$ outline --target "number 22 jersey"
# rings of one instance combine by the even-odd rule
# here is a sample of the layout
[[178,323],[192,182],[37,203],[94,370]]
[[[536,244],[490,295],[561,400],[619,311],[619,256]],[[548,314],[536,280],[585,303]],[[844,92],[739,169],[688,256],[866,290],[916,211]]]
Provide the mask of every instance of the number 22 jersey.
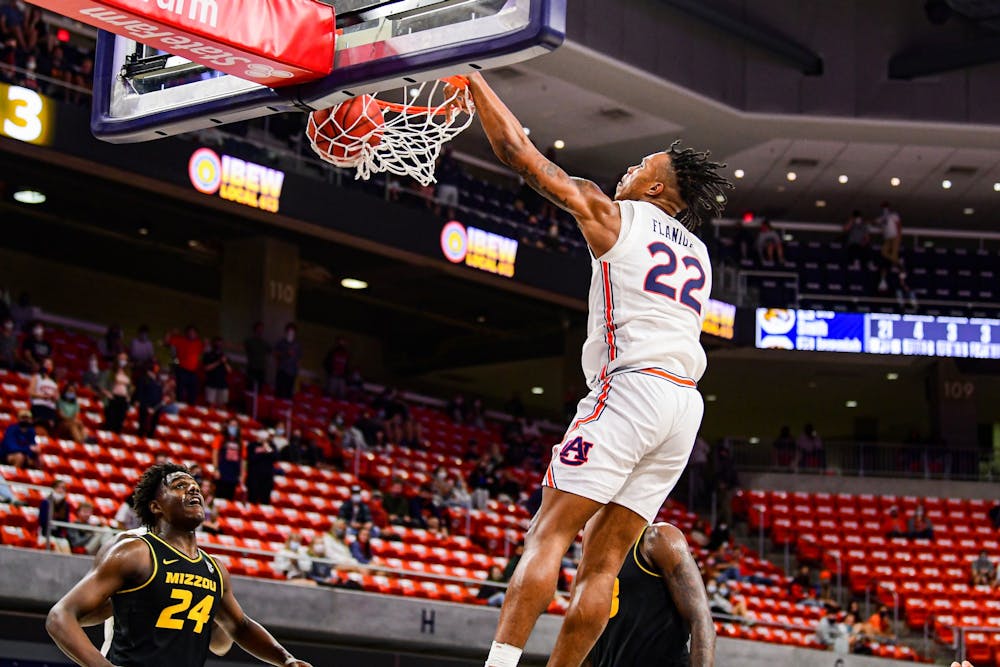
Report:
[[120,591],[112,596],[114,616],[114,634],[107,658],[111,663],[125,667],[170,667],[203,665],[207,659],[215,614],[224,592],[221,574],[215,561],[200,549],[197,558],[191,559],[155,535],[147,534],[139,536],[149,547],[153,561],[152,573],[147,581],[137,587]]
[[700,342],[700,334],[712,285],[712,268],[705,244],[674,218],[653,204],[641,201],[616,201],[621,213],[621,229],[615,245],[602,256],[591,261],[593,270],[589,298],[588,336],[583,348],[582,365],[589,387],[594,388],[609,375],[621,371],[654,368],[695,381],[699,380],[706,368],[706,356]]

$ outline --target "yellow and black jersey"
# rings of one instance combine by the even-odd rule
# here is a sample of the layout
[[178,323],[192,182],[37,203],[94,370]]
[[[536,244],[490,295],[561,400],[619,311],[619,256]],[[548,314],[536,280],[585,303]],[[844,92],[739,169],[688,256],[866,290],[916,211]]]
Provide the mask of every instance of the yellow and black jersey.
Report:
[[149,547],[153,561],[152,573],[147,581],[137,587],[120,591],[112,596],[114,619],[114,635],[107,658],[111,663],[125,667],[155,667],[202,666],[207,659],[214,618],[224,592],[221,572],[212,558],[200,549],[197,558],[191,559],[155,535],[148,534],[139,536]]
[[680,615],[661,575],[642,557],[639,547],[645,531],[633,547],[615,581],[610,617],[607,627],[595,645],[590,655],[592,667],[688,667],[690,663],[689,648],[690,628]]

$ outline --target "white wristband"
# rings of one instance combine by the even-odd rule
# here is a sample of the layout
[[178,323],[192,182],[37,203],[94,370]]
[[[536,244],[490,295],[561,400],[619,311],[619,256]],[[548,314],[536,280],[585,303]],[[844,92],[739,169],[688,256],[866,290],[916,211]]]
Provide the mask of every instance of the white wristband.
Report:
[[511,645],[498,643],[494,641],[492,644],[489,655],[484,667],[517,667],[520,658],[522,654],[522,649]]

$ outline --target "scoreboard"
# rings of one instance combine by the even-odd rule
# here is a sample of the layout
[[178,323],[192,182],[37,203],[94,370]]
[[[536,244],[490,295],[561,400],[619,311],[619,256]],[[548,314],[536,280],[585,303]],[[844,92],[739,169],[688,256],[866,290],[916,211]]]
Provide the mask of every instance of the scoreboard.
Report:
[[900,314],[848,313],[825,311],[760,308],[756,314],[756,347],[763,349],[779,349],[867,353],[876,354],[990,359],[1000,359],[1000,320],[994,319]]

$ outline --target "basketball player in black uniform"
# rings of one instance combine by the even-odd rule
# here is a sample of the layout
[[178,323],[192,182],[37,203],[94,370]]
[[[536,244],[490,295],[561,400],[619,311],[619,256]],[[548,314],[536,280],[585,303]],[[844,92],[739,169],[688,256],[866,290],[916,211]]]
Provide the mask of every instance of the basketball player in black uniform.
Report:
[[[213,626],[216,621],[229,636],[245,650],[268,664],[290,667],[312,667],[292,656],[260,625],[245,615],[232,592],[228,572],[196,545],[195,529],[204,521],[204,505],[199,486],[185,467],[165,462],[149,467],[136,486],[132,504],[150,533],[116,543],[101,562],[51,609],[45,626],[62,651],[76,663],[90,667],[155,667],[202,666],[207,658]],[[114,638],[106,659],[94,646],[81,628],[81,620],[92,618],[111,597],[115,622]]]
[[613,599],[609,622],[585,662],[584,667],[710,667],[714,664],[715,630],[701,574],[681,531],[670,524],[660,523],[646,528],[629,553],[615,581]]

